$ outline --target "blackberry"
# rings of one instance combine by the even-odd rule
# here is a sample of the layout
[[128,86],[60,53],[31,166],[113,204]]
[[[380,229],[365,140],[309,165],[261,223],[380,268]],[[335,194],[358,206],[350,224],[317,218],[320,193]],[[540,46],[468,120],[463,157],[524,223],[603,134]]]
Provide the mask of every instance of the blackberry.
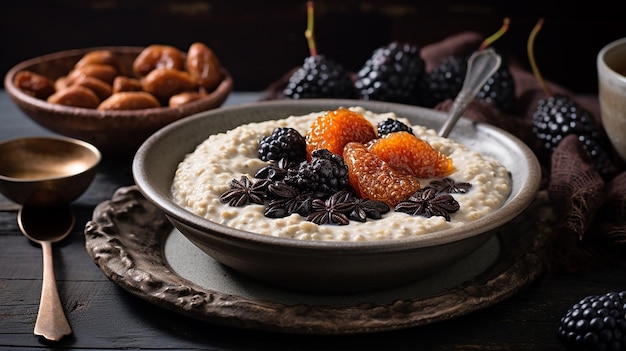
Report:
[[[455,99],[462,88],[465,78],[467,70],[467,62],[468,58],[456,56],[450,56],[443,60],[441,64],[427,74],[424,80],[421,90],[424,105],[428,107],[433,107],[439,103],[448,99]],[[506,65],[502,65],[498,69],[488,80],[478,93],[476,99],[489,103],[503,111],[509,111],[513,106],[515,99],[515,82]]]
[[400,121],[392,118],[389,118],[379,123],[377,127],[378,137],[395,132],[401,131],[405,131],[413,134],[412,128]]
[[477,99],[491,104],[503,111],[510,111],[514,105],[515,99],[515,82],[513,77],[507,68],[503,65],[488,79],[476,96]]
[[278,127],[270,135],[262,138],[259,143],[258,150],[258,155],[261,160],[266,161],[279,161],[285,157],[290,163],[297,163],[306,158],[306,142],[304,137],[296,130],[292,128],[282,128]]
[[423,105],[429,107],[434,107],[439,103],[448,99],[453,99],[457,96],[463,85],[467,68],[467,59],[459,56],[449,56],[442,61],[439,65],[432,70],[426,75],[422,84],[421,91]]
[[621,292],[611,292],[601,295],[594,295],[585,297],[571,307],[559,322],[556,335],[566,350],[626,350],[626,291]]
[[300,163],[297,173],[290,172],[285,180],[289,184],[296,186],[302,192],[308,192],[321,193],[329,195],[338,191],[345,189],[348,185],[348,169],[341,156],[332,153],[326,149],[319,149],[312,152],[311,158],[310,162],[304,161]]
[[286,87],[283,92],[286,97],[293,99],[320,98],[346,98],[351,99],[357,96],[353,82],[347,71],[339,64],[329,59],[322,55],[316,55],[305,58],[303,65],[290,77]]
[[610,154],[610,142],[602,126],[596,122],[589,112],[570,99],[560,94],[556,94],[539,100],[532,117],[532,132],[541,143],[541,149],[548,158],[564,137],[570,134],[577,135],[584,148],[589,154],[594,165],[601,174],[607,175],[612,173],[616,170]]
[[286,158],[282,158],[278,161],[270,160],[267,165],[262,168],[255,173],[254,178],[261,179],[267,179],[271,181],[276,182],[283,180],[287,175],[292,166],[298,165],[300,161],[297,163],[289,163],[289,160]]
[[356,80],[354,84],[362,99],[406,103],[416,103],[416,93],[425,71],[425,63],[420,54],[420,48],[415,45],[394,41],[387,45],[376,49],[370,58],[368,58],[362,68],[358,71]]

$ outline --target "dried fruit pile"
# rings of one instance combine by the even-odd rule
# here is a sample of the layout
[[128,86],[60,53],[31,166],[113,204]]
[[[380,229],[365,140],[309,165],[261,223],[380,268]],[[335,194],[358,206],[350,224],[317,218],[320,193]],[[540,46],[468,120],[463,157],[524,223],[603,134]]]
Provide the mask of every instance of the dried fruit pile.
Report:
[[214,91],[224,78],[220,61],[211,48],[200,42],[193,42],[185,53],[174,46],[155,44],[146,47],[132,60],[132,67],[126,67],[130,62],[124,62],[124,57],[108,49],[101,49],[90,51],[83,55],[67,74],[55,79],[29,70],[22,70],[16,74],[13,81],[20,90],[29,95],[53,104],[104,110],[132,110],[163,107],[177,107],[200,99]]
[[[220,201],[233,206],[244,206],[248,204],[265,204],[265,216],[275,219],[297,213],[313,223],[345,225],[354,220],[363,222],[369,219],[379,219],[383,214],[392,210],[426,217],[441,216],[450,221],[450,215],[459,210],[459,204],[450,193],[466,193],[472,185],[465,183],[457,183],[447,176],[455,170],[451,159],[414,135],[410,127],[398,120],[387,119],[375,128],[363,115],[345,108],[340,108],[318,116],[304,137],[295,129],[286,127],[276,128],[271,135],[265,136],[259,142],[258,157],[269,163],[257,172],[252,180],[246,175],[231,181],[231,188],[221,195]],[[422,188],[420,180],[426,178],[436,178],[427,186]]]

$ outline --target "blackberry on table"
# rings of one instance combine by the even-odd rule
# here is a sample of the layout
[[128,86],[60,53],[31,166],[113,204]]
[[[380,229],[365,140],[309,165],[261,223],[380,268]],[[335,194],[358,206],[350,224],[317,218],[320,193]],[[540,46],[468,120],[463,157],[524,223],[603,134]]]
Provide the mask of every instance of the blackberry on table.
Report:
[[318,193],[331,194],[344,189],[348,186],[348,169],[341,156],[334,154],[326,149],[319,149],[312,152],[310,162],[304,161],[301,162],[297,172],[290,172],[285,180],[288,184],[292,184],[296,186],[304,192],[313,192]]
[[513,77],[506,66],[501,66],[486,82],[476,96],[477,99],[491,104],[503,111],[510,111],[514,104],[515,100],[515,82]]
[[378,137],[395,132],[404,131],[408,132],[412,134],[413,132],[411,127],[400,121],[392,118],[388,118],[378,124],[377,129]]
[[288,83],[283,92],[286,97],[293,99],[320,98],[345,98],[349,99],[356,98],[357,94],[352,80],[348,73],[343,66],[329,59],[322,55],[315,55],[305,58],[303,65],[290,77]]
[[610,155],[610,142],[602,126],[596,122],[589,112],[578,105],[572,100],[560,94],[555,94],[538,101],[536,109],[533,114],[532,131],[541,144],[542,150],[546,156],[550,156],[561,140],[571,133],[577,135],[584,148],[589,154],[597,170],[604,175],[613,173],[615,168]]
[[291,163],[297,163],[306,158],[306,142],[304,137],[295,129],[287,127],[278,127],[271,134],[262,138],[259,143],[258,150],[258,155],[261,160],[266,161],[279,161],[284,158],[288,160]]
[[584,134],[578,136],[579,141],[581,142],[583,147],[589,154],[593,162],[594,166],[599,172],[601,175],[609,177],[617,172],[618,167],[609,154],[607,150],[609,150],[605,142],[601,144],[598,138]]
[[420,54],[420,48],[415,45],[394,41],[387,45],[376,49],[357,74],[357,78],[354,84],[362,99],[406,103],[415,103],[416,93],[425,71],[425,63]]
[[347,70],[340,64],[318,53],[313,31],[314,17],[314,3],[310,0],[307,4],[307,27],[305,35],[309,49],[309,56],[305,58],[303,63],[289,78],[287,85],[283,90],[283,93],[286,98],[296,99],[319,98],[343,98],[350,99],[358,97],[352,79]]
[[621,292],[611,292],[601,295],[593,295],[585,297],[572,306],[560,320],[557,329],[557,336],[566,350],[626,350],[626,291]]
[[[421,93],[425,107],[432,107],[447,99],[455,99],[462,88],[467,71],[467,63],[468,57],[450,56],[443,60],[441,64],[427,74],[422,84]],[[498,69],[486,82],[476,95],[476,99],[493,105],[503,111],[507,111],[511,109],[515,101],[515,83],[513,77],[509,71],[507,66],[501,65]]]
[[425,76],[421,89],[422,103],[427,107],[433,107],[439,103],[448,99],[453,99],[457,96],[463,85],[467,69],[467,58],[456,56],[449,56],[442,61],[439,65],[432,70]]

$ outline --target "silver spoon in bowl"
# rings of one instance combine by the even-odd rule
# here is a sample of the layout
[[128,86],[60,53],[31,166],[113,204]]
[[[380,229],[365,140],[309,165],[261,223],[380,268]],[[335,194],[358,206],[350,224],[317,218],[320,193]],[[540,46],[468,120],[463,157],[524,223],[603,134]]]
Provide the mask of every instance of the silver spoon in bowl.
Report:
[[468,60],[466,75],[462,88],[456,97],[448,114],[448,117],[439,131],[439,136],[443,137],[447,137],[458,120],[474,98],[487,81],[497,70],[501,64],[501,57],[491,48],[475,51]]
[[44,337],[47,341],[59,341],[64,336],[73,333],[64,312],[59,295],[55,276],[52,249],[52,244],[66,238],[73,228],[75,223],[75,217],[69,205],[62,205],[51,207],[37,207],[25,205],[21,207],[18,213],[18,224],[22,233],[32,241],[41,245],[43,253],[43,276],[42,289],[39,308],[33,334]]

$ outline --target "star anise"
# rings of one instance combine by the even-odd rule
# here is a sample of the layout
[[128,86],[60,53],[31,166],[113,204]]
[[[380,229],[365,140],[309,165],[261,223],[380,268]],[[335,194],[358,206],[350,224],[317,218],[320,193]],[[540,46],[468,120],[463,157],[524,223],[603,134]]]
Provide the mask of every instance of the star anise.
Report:
[[314,199],[311,204],[311,214],[307,216],[306,220],[320,225],[325,224],[330,224],[345,225],[349,224],[349,215],[355,207],[354,202],[349,197],[348,198],[343,190],[332,195],[327,200],[318,199]]
[[231,179],[231,188],[223,193],[220,197],[220,201],[223,203],[227,203],[231,206],[238,207],[244,206],[251,203],[264,204],[264,198],[270,181],[266,179],[252,180],[246,175],[242,175],[239,180],[235,179]]
[[438,216],[445,217],[446,221],[450,221],[450,214],[459,210],[460,206],[451,194],[438,194],[434,188],[427,187],[418,191],[408,199],[399,203],[395,207],[395,211],[407,213],[414,216],[419,215],[427,217]]
[[306,217],[310,212],[313,198],[310,194],[302,193],[296,188],[282,182],[277,182],[269,185],[268,188],[268,195],[272,198],[269,203],[264,212],[265,216],[272,218],[281,218],[296,213]]
[[284,179],[288,175],[288,170],[291,166],[287,158],[281,158],[278,162],[271,160],[266,166],[262,168],[255,174],[254,178],[264,179],[268,179],[274,181],[279,181]]
[[433,188],[438,193],[449,193],[447,194],[456,193],[467,193],[472,186],[470,183],[464,182],[457,183],[456,181],[451,178],[446,177],[446,178],[434,180],[430,182],[429,187]]
[[382,215],[390,211],[390,207],[385,203],[380,201],[363,198],[356,197],[352,199],[355,205],[355,206],[352,212],[350,213],[349,218],[357,221],[364,222],[369,218],[376,219],[380,219]]

